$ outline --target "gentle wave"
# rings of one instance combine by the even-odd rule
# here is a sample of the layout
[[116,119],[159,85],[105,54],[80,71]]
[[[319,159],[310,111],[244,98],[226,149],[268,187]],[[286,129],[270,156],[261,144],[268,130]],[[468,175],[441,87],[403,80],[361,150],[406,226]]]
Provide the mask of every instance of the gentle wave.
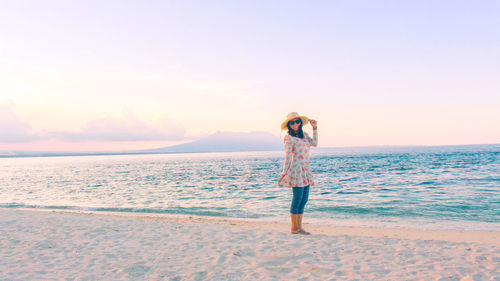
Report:
[[223,211],[216,212],[218,211],[209,210],[201,208],[173,208],[169,209],[129,208],[116,208],[94,207],[65,206],[49,205],[45,206],[35,205],[11,204],[0,204],[0,208],[18,208],[35,209],[58,210],[76,210],[83,211],[106,212],[135,213],[165,214],[181,214],[203,216],[228,217],[228,213]]

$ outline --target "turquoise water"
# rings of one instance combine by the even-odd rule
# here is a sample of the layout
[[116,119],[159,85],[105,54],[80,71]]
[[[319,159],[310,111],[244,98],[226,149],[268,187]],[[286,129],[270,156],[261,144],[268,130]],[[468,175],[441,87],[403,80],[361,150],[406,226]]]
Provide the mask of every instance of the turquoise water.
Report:
[[[131,212],[167,213],[264,219],[269,220],[287,220],[291,198],[291,189],[277,186],[283,162],[283,151],[260,152],[130,155],[5,158],[0,159],[0,207],[17,208],[44,208]],[[467,229],[500,230],[500,145],[479,145],[473,146],[397,147],[312,149],[311,162],[316,185],[311,188],[310,199],[306,207],[304,219],[314,223],[373,226],[412,227],[431,229]]]

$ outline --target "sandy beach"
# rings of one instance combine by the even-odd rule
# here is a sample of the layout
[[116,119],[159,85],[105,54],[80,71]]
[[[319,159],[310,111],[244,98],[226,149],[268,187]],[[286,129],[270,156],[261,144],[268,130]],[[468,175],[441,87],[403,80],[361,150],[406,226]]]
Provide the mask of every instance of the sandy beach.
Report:
[[110,213],[83,211],[65,211],[14,209],[0,208],[0,279],[5,280],[284,280],[500,280],[500,232],[462,231],[429,231],[405,229],[360,228],[305,225],[314,236],[290,235],[288,222],[279,223],[262,221],[181,215]]

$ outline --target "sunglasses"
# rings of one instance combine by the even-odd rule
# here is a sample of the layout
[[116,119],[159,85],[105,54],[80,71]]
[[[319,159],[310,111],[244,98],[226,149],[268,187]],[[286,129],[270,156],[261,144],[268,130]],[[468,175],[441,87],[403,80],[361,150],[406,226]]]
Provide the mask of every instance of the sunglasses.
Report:
[[300,124],[303,122],[299,119],[298,119],[294,121],[289,121],[289,124],[292,125],[296,124]]

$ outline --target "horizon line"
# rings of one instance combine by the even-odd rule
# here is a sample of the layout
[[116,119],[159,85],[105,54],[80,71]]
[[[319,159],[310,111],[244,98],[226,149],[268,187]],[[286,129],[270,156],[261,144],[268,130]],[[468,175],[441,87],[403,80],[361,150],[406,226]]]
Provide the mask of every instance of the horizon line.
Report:
[[[285,150],[284,149],[272,150],[251,150],[229,151],[209,151],[175,152],[161,151],[159,152],[143,150],[115,151],[42,151],[31,151],[27,150],[7,151],[0,151],[0,158],[9,158],[32,157],[48,157],[71,156],[88,156],[111,155],[136,155],[159,154],[185,154],[208,153],[224,153],[247,152],[263,152],[280,151]],[[483,143],[479,144],[455,144],[433,145],[376,145],[354,146],[346,146],[314,147],[314,149],[334,149],[365,148],[398,147],[433,147],[456,146],[477,146],[500,145],[500,143]],[[4,153],[26,153],[22,154],[2,154]]]

